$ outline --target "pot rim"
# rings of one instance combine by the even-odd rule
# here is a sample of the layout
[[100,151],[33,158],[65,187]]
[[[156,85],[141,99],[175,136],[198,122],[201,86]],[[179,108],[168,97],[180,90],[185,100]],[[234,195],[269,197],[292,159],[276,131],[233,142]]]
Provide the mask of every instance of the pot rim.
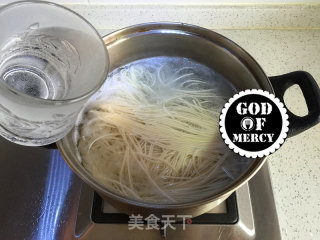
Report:
[[[159,209],[172,209],[195,208],[201,205],[217,201],[222,201],[221,199],[231,194],[251,179],[260,169],[266,161],[267,157],[256,158],[242,174],[235,180],[211,196],[191,202],[179,203],[165,203],[161,204],[142,201],[124,197],[109,190],[101,184],[96,181],[85,169],[79,169],[79,165],[75,163],[68,157],[62,138],[57,144],[58,149],[69,166],[77,175],[94,189],[117,201],[127,204],[131,204],[140,207]],[[175,22],[149,22],[126,27],[107,34],[103,38],[107,48],[118,41],[128,38],[133,35],[141,35],[150,33],[150,31],[165,32],[171,31],[175,33],[181,34],[185,33],[198,36],[210,41],[213,42],[213,37],[224,41],[233,48],[234,52],[239,52],[245,55],[246,59],[251,62],[252,66],[244,65],[249,68],[249,70],[253,69],[260,74],[269,85],[273,94],[274,92],[271,83],[259,64],[254,59],[250,54],[237,44],[220,34],[208,29],[193,25]]]

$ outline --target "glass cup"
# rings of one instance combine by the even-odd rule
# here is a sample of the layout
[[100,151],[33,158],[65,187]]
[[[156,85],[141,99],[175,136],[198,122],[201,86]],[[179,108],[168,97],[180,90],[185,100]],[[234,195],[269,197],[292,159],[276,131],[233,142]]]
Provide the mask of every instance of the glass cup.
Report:
[[91,24],[74,12],[61,6],[47,2],[20,1],[0,8],[0,135],[11,141],[22,145],[37,146],[50,144],[62,138],[72,129],[77,115],[88,98],[98,90],[105,80],[108,72],[109,60],[105,44]]

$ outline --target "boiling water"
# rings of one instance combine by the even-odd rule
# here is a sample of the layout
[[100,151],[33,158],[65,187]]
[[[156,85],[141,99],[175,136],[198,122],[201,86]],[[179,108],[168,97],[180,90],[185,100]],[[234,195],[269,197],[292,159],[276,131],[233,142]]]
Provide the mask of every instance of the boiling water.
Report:
[[[13,36],[2,46],[0,53],[0,79],[12,87],[21,92],[36,97],[46,99],[62,99],[66,97],[69,91],[71,81],[80,65],[80,57],[77,48],[66,39],[76,39],[85,34],[80,32],[62,28],[48,28],[38,29],[38,24],[34,24],[27,29],[25,33]],[[81,46],[84,48],[88,46]]]
[[226,147],[219,133],[219,114],[224,104],[235,91],[233,87],[222,75],[207,67],[189,59],[178,57],[155,57],[136,61],[119,68],[110,73],[107,80],[101,89],[90,100],[78,118],[76,131],[74,133],[74,142],[78,150],[77,154],[83,165],[97,181],[113,192],[129,198],[158,203],[188,202],[208,197],[232,182],[236,178],[245,170],[251,160],[239,157]]
[[[144,58],[146,59],[137,60],[114,70],[110,73],[106,82],[101,89],[92,99],[95,99],[101,97],[106,97],[114,92],[118,90],[117,85],[122,88],[121,81],[121,71],[128,69],[131,67],[141,67],[146,68],[151,75],[155,75],[159,74],[162,76],[154,77],[156,82],[151,82],[153,81],[149,74],[138,80],[144,81],[144,83],[151,86],[155,93],[155,95],[149,96],[149,101],[155,101],[155,102],[175,96],[177,94],[177,90],[181,89],[196,90],[207,89],[208,91],[212,90],[221,97],[226,98],[231,97],[236,91],[235,87],[221,74],[206,66],[188,58],[178,57],[158,56],[160,57]],[[192,85],[183,83],[188,77],[195,78],[200,81],[202,81],[202,84]],[[161,78],[163,82],[157,82]],[[120,81],[113,81],[117,79]]]

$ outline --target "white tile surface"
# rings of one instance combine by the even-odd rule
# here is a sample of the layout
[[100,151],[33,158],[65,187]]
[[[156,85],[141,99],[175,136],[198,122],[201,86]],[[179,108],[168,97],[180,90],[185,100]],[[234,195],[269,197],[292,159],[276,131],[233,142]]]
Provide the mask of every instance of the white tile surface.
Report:
[[276,0],[196,0],[198,1],[192,0],[159,0],[155,1],[151,0],[88,0],[93,4],[146,4],[195,4],[199,5],[204,4],[208,5],[217,4],[245,4],[249,3],[262,4],[281,4],[286,3],[284,4],[293,3],[315,3],[320,2],[319,0],[284,0],[280,1]]
[[269,4],[258,4],[234,5],[230,4],[222,5],[195,5],[189,6],[183,3],[174,5],[151,3],[153,4],[129,4],[114,4],[114,3],[98,5],[93,4],[89,5],[87,0],[55,0],[55,2],[60,3],[74,10],[89,20],[97,29],[117,29],[140,23],[160,21],[171,21],[189,23],[198,25],[209,28],[222,29],[320,29],[320,3],[313,3],[305,5],[301,4],[283,4],[279,5]]
[[310,5],[306,6],[302,5],[266,6],[251,5],[247,6],[179,6],[157,5],[93,5],[89,7],[81,5],[69,5],[72,9],[78,12],[86,18],[99,29],[117,29],[140,23],[159,21],[170,21],[190,23],[209,28],[222,29],[286,29],[290,28],[316,29],[320,29],[320,4],[318,5]]

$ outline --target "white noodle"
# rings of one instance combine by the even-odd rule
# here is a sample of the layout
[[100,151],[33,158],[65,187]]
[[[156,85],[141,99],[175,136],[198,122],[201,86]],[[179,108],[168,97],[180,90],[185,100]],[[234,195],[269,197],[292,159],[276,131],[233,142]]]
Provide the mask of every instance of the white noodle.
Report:
[[232,174],[230,170],[221,171],[221,166],[230,153],[220,137],[218,123],[220,111],[227,97],[217,95],[217,90],[208,84],[195,73],[193,67],[183,67],[174,73],[174,79],[170,79],[165,73],[166,65],[147,65],[131,64],[109,78],[102,97],[90,105],[84,115],[79,130],[78,148],[85,168],[101,183],[114,192],[131,198],[160,203],[183,202],[199,199],[210,195],[226,184]]

